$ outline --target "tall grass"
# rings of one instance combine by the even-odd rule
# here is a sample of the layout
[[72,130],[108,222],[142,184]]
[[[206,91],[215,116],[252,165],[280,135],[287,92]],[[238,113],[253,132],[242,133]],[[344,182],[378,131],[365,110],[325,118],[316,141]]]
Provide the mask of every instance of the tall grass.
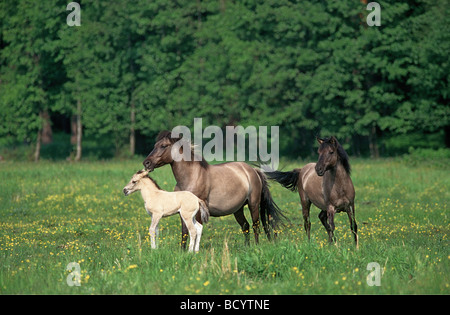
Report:
[[[259,245],[244,246],[244,238],[233,216],[214,218],[205,226],[199,254],[192,254],[180,250],[180,220],[178,216],[161,219],[158,249],[151,250],[148,232],[150,217],[146,214],[140,194],[123,197],[122,189],[134,172],[141,168],[141,160],[122,162],[96,162],[73,164],[65,162],[17,163],[0,163],[0,294],[30,293],[59,294],[145,294],[330,294],[385,294],[428,293],[449,294],[449,276],[450,267],[448,210],[450,179],[439,165],[411,165],[403,160],[353,160],[353,178],[356,190],[356,216],[359,227],[360,249],[355,250],[346,214],[336,215],[337,246],[329,246],[324,228],[317,217],[319,211],[312,206],[311,213],[312,224],[311,242],[307,241],[303,228],[298,195],[272,183],[271,188],[272,196],[293,223],[282,229],[277,242],[270,242],[261,234]],[[164,190],[172,190],[175,182],[169,166],[155,170],[152,175]],[[382,269],[381,286],[369,286],[366,281],[369,272],[366,268],[369,262],[378,262]],[[70,273],[65,267],[71,262],[77,262],[81,270],[81,286],[69,286],[66,280]],[[286,169],[302,166],[302,162],[286,164]]]

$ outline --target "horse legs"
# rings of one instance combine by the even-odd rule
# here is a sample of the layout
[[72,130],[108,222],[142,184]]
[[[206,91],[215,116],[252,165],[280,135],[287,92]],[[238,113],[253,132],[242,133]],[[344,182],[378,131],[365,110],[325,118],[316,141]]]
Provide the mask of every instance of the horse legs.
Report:
[[329,238],[329,242],[332,243],[333,238],[333,234],[330,226],[328,223],[327,212],[322,210],[319,214],[319,219],[320,219],[328,234]]
[[329,236],[329,242],[332,243],[336,241],[334,237],[335,224],[334,223],[334,218],[336,211],[336,210],[333,205],[328,205],[327,210],[327,216],[330,229]]
[[[258,201],[250,200],[248,204],[249,209],[251,214],[252,222],[253,222],[252,226],[254,233],[255,239],[255,243],[258,244],[259,243],[259,239],[260,219],[260,214],[259,209],[260,203],[258,199]],[[268,239],[270,240],[270,233],[266,235],[268,235]],[[266,233],[268,232],[265,229]]]
[[[252,226],[254,233],[255,239],[255,243],[258,244],[259,242],[260,220],[260,216],[264,216],[260,212],[260,205],[262,197],[262,190],[256,189],[256,186],[249,196],[247,204],[251,215],[252,222]],[[270,241],[270,230],[268,224],[263,224],[265,233]],[[269,216],[269,222],[271,220]]]
[[181,249],[184,250],[186,249],[186,245],[188,236],[188,229],[180,213],[181,222],[182,226],[182,234],[181,245]]
[[153,214],[152,217],[151,226],[150,224],[149,232],[151,239],[151,245],[152,249],[155,249],[156,247],[156,231],[160,218],[161,220],[162,215],[158,214]]
[[311,227],[310,216],[310,210],[311,202],[305,197],[307,196],[301,196],[305,194],[303,194],[299,192],[301,201],[302,211],[304,222],[304,226],[309,242],[310,240],[310,231]]
[[347,211],[350,223],[350,227],[354,237],[355,244],[357,249],[359,248],[359,241],[357,233],[357,226],[356,222],[355,215],[354,205],[351,205]]
[[248,245],[249,245],[249,223],[245,218],[243,210],[244,206],[242,206],[238,211],[234,213],[235,218],[236,220],[240,225],[243,233],[245,237],[245,244]]

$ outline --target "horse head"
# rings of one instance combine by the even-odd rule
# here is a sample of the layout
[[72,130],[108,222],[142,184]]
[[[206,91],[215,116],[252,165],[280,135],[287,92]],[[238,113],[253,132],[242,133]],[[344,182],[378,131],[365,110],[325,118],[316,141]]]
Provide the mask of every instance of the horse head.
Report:
[[154,169],[173,162],[173,158],[171,153],[172,147],[180,138],[173,138],[170,131],[163,131],[158,134],[156,141],[153,149],[143,162],[145,169],[150,172],[154,170]]
[[336,139],[333,135],[331,138],[324,138],[324,139],[317,137],[317,140],[319,144],[319,150],[318,148],[319,158],[316,164],[315,169],[318,176],[324,176],[325,172],[335,167],[338,161],[337,146],[338,144]]

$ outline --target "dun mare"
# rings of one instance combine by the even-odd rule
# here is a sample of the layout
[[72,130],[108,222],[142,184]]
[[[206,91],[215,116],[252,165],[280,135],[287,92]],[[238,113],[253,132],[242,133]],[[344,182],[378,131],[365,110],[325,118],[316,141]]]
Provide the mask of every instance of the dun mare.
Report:
[[320,209],[319,217],[328,234],[330,243],[335,242],[334,233],[335,228],[334,217],[336,212],[345,211],[348,215],[351,230],[353,234],[356,246],[358,249],[358,243],[357,226],[355,218],[355,210],[354,206],[355,190],[350,176],[351,170],[347,154],[335,137],[322,139],[317,137],[320,146],[318,150],[319,158],[317,163],[309,163],[302,168],[287,172],[275,171],[266,173],[269,178],[275,180],[285,187],[293,191],[297,190],[300,196],[305,228],[309,240],[310,238],[310,207],[312,203]]
[[203,227],[195,218],[198,212],[203,222],[207,222],[209,217],[209,213],[204,202],[188,191],[168,192],[160,189],[156,182],[148,176],[148,171],[141,170],[134,174],[129,183],[124,187],[123,191],[126,197],[136,191],[140,190],[145,203],[145,209],[152,217],[152,221],[149,230],[152,248],[156,248],[155,237],[157,225],[162,217],[170,216],[179,213],[189,232],[190,238],[189,251],[198,251]]
[[[243,208],[247,204],[250,209],[255,239],[258,244],[260,217],[266,234],[270,240],[270,226],[275,229],[283,216],[281,211],[272,199],[264,173],[243,162],[231,162],[213,165],[209,165],[204,159],[194,159],[194,153],[192,149],[190,161],[182,159],[180,161],[174,160],[171,153],[172,147],[181,138],[173,138],[170,131],[163,131],[158,135],[153,149],[143,163],[146,170],[151,171],[169,163],[177,183],[174,190],[179,191],[187,190],[206,202],[211,216],[216,217],[234,214],[235,218],[240,225],[245,236],[246,244],[249,244],[249,224],[244,215]],[[184,249],[186,245],[187,230],[184,220],[182,220],[182,241],[181,245]],[[201,218],[197,215],[197,220],[201,222]]]

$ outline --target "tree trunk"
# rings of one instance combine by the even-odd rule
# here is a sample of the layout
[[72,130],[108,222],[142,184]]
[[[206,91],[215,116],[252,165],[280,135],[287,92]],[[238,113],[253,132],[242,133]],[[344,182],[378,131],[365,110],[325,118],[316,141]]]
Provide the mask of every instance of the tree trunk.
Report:
[[377,141],[376,127],[377,126],[373,125],[370,131],[369,140],[369,145],[370,153],[372,158],[379,158],[379,151]]
[[448,125],[444,127],[445,139],[445,144],[447,148],[450,148],[450,125]]
[[37,133],[37,137],[35,150],[34,155],[34,161],[37,162],[39,161],[40,157],[41,144],[42,134],[42,129],[40,128]]
[[135,121],[136,119],[135,114],[136,116],[135,109],[135,105],[133,101],[131,104],[131,109],[130,118],[131,122],[130,131],[130,155],[133,156],[134,156],[135,152]]
[[76,145],[77,141],[77,117],[74,113],[71,117],[70,125],[71,131],[71,136],[70,141],[71,145]]
[[82,150],[82,123],[81,118],[82,114],[81,101],[77,99],[77,105],[76,124],[76,152],[75,161],[79,161],[81,160]]
[[[41,125],[37,132],[36,146],[35,149],[34,156],[34,160],[35,162],[39,161],[40,157],[41,144],[44,143],[50,143],[45,141],[50,140],[51,143],[51,129],[49,122],[49,115],[47,110],[44,111],[40,111],[39,114],[39,118],[41,122]],[[48,132],[48,128],[50,128],[50,135],[49,133]],[[50,138],[48,139],[49,134]]]
[[42,135],[42,144],[47,144],[51,143],[53,139],[52,136],[52,129],[50,120],[50,116],[48,110],[43,110],[40,115],[43,120]]
[[[129,92],[129,98],[128,98],[130,106],[130,136],[129,140],[130,144],[130,155],[134,157],[135,151],[135,132],[136,112],[136,108],[133,97],[134,87],[134,83],[136,79],[135,69],[134,64],[134,60],[130,58],[129,63],[129,70],[131,74],[132,74],[134,79],[131,84]],[[132,56],[133,47],[132,43],[131,34],[129,34],[128,37],[128,47],[129,55]]]
[[359,135],[355,134],[354,136],[353,134],[353,154],[359,157],[361,156],[361,140]]

